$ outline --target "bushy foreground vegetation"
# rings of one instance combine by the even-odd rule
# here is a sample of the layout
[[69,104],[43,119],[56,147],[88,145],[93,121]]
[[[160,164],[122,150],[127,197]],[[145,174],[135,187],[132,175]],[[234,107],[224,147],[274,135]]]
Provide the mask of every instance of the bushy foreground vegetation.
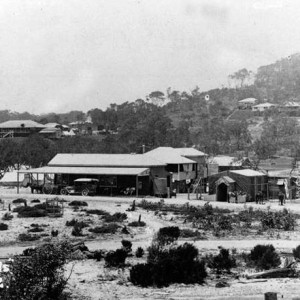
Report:
[[[63,242],[47,244],[37,247],[31,251],[29,256],[15,256],[9,268],[9,272],[3,273],[2,278],[4,284],[2,289],[0,289],[0,298],[4,300],[20,300],[47,299],[52,300],[65,299],[63,293],[65,287],[67,283],[67,279],[64,274],[64,266],[70,256],[71,251],[70,244],[67,241]],[[25,255],[28,255],[28,250]]]

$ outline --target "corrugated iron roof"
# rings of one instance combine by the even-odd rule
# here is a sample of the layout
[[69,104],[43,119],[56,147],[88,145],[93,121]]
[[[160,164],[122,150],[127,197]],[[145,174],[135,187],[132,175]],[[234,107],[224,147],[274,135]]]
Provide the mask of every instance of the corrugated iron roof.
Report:
[[8,121],[5,122],[1,123],[0,124],[0,128],[23,128],[21,127],[30,128],[45,128],[46,126],[44,125],[31,120],[12,120]]
[[53,167],[45,166],[47,167],[35,168],[36,169],[23,170],[17,171],[20,173],[30,173],[53,174],[80,174],[101,175],[138,175],[142,176],[149,175],[149,169],[147,168],[114,168],[80,167]]
[[238,101],[240,103],[254,103],[258,100],[255,98],[248,98]]
[[173,148],[174,152],[175,152],[182,156],[187,156],[194,157],[203,156],[207,156],[207,154],[205,154],[205,153],[194,148],[190,148],[192,147],[188,148]]
[[238,160],[236,159],[238,158],[229,156],[225,156],[219,155],[221,156],[216,156],[212,158],[209,160],[209,164],[217,164],[219,166],[242,166],[243,160]]
[[230,173],[233,173],[249,177],[260,176],[265,176],[265,174],[261,172],[250,169],[245,169],[241,170],[231,170]]
[[156,158],[162,162],[166,164],[187,164],[196,163],[196,162],[181,155],[178,151],[171,147],[159,147],[157,148],[152,150],[142,155],[148,159],[149,158]]
[[57,154],[48,164],[48,166],[52,166],[79,167],[140,167],[161,166],[165,166],[166,164],[157,159],[152,157],[148,157],[142,154],[71,154]]

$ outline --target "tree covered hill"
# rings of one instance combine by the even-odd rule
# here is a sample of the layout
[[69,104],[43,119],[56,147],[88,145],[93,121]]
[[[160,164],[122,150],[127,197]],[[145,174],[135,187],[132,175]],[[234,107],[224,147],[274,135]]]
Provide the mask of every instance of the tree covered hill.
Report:
[[[110,135],[98,145],[93,147],[93,151],[106,152],[141,152],[144,144],[147,150],[160,146],[170,146],[177,147],[194,146],[203,151],[210,154],[224,154],[254,151],[257,155],[264,157],[275,153],[292,154],[298,152],[299,128],[297,116],[286,115],[278,111],[268,112],[258,115],[249,111],[245,112],[237,110],[238,101],[250,97],[256,98],[261,102],[283,103],[287,101],[300,101],[300,54],[295,54],[269,65],[260,67],[255,73],[244,68],[228,76],[228,87],[217,88],[207,91],[202,91],[197,87],[190,91],[179,91],[169,88],[165,91],[153,91],[143,99],[117,104],[113,103],[105,110],[94,108],[87,112],[75,111],[63,114],[55,113],[38,116],[27,113],[17,113],[6,110],[0,112],[0,122],[12,119],[32,119],[42,123],[55,122],[64,124],[76,121],[83,121],[89,114],[95,127],[99,130],[106,129],[107,132],[113,132],[118,134]],[[91,151],[84,148],[84,142],[76,151]],[[64,151],[65,146],[59,147],[60,151]]]

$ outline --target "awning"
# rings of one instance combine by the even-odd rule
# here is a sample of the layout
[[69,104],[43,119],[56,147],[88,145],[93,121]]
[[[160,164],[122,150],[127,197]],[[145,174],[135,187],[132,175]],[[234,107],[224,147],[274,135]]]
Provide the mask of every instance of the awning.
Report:
[[144,176],[149,176],[150,172],[149,168],[120,168],[108,167],[104,168],[98,167],[52,167],[46,166],[44,167],[26,170],[21,170],[17,173],[28,173],[51,174],[75,174],[96,175],[121,175]]

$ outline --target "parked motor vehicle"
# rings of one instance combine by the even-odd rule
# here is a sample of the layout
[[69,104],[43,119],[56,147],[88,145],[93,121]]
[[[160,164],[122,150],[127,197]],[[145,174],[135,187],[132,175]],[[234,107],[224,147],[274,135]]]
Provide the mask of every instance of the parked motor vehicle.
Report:
[[76,194],[80,194],[83,196],[94,195],[98,192],[97,191],[99,185],[99,181],[98,179],[88,178],[79,178],[75,180],[74,181],[74,185],[72,185],[64,187],[60,190],[60,194],[63,195]]

